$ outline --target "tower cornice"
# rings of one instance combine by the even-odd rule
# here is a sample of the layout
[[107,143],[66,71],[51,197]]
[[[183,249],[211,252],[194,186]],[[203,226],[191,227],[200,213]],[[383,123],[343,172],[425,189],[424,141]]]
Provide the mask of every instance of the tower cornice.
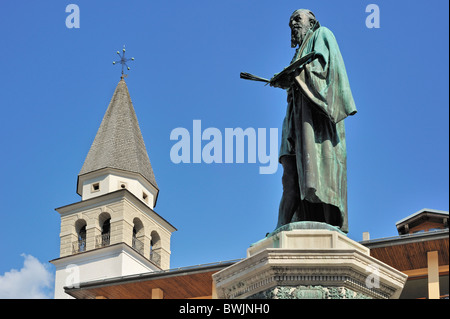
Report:
[[171,232],[178,231],[175,227],[166,220],[143,202],[127,189],[122,189],[102,195],[60,207],[55,209],[61,216],[72,214],[105,205],[112,202],[117,202],[125,199],[129,201],[141,211],[154,220],[164,228]]

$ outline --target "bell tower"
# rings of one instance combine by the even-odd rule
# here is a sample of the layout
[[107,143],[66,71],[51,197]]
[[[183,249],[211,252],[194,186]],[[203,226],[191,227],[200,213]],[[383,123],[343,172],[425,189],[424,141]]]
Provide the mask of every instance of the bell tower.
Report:
[[77,178],[77,192],[81,197],[81,201],[55,209],[61,216],[60,247],[60,257],[50,261],[56,266],[55,298],[71,298],[64,291],[64,287],[77,287],[78,283],[116,277],[168,269],[170,265],[170,241],[172,232],[176,231],[175,227],[154,211],[159,191],[126,83],[122,76],[116,88],[94,140]]

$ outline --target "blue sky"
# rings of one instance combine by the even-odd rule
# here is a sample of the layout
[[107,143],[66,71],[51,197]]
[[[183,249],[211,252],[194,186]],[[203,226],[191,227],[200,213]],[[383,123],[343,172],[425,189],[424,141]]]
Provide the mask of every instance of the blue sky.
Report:
[[[0,234],[0,283],[33,268],[37,259],[51,274],[54,270],[48,261],[59,256],[59,214],[53,209],[81,200],[76,193],[77,177],[120,76],[120,67],[111,65],[117,58],[116,51],[126,45],[127,55],[135,57],[126,80],[160,191],[155,211],[179,229],[172,236],[172,268],[245,257],[247,247],[275,228],[282,189],[280,165],[275,174],[259,175],[259,163],[205,164],[174,164],[170,158],[170,149],[176,142],[169,139],[172,129],[183,127],[192,132],[193,120],[201,120],[202,128],[214,127],[224,133],[225,128],[278,128],[279,136],[286,107],[285,91],[239,79],[239,73],[245,71],[269,78],[288,64],[294,52],[290,47],[289,15],[297,8],[310,8],[318,20],[335,34],[345,62],[358,113],[346,119],[348,172],[349,238],[362,240],[362,232],[369,231],[372,238],[396,236],[395,222],[423,208],[429,208],[448,211],[449,194],[449,66],[448,1],[381,1],[252,1],[248,0],[212,1],[82,1],[18,1],[0,2],[1,86],[0,148],[1,152],[0,186],[2,230]],[[65,8],[72,2],[80,7],[80,28],[67,29]],[[366,28],[366,5],[376,3],[380,9],[380,29]]]

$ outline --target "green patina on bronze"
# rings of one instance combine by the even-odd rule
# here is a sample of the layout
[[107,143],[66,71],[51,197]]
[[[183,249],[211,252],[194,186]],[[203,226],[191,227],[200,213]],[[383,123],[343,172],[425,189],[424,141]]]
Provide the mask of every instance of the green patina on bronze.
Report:
[[[340,215],[333,224],[344,232],[348,233],[347,202],[347,184],[346,149],[344,120],[348,115],[353,115],[357,112],[351,91],[345,67],[336,39],[330,30],[321,26],[309,10],[296,10],[291,17],[290,26],[294,35],[296,25],[306,24],[307,16],[304,14],[310,12],[313,18],[309,31],[293,46],[299,45],[291,63],[314,52],[314,60],[291,72],[284,72],[283,76],[276,75],[278,81],[270,81],[271,86],[280,87],[287,90],[288,102],[287,110],[282,129],[282,137],[279,158],[283,165],[283,156],[295,156],[296,169],[298,176],[298,190],[301,201],[314,204],[321,204]],[[278,228],[290,222],[305,220],[325,221],[316,218],[314,212],[316,208],[312,208],[312,213],[305,214],[300,207],[293,214],[285,209],[283,199],[280,205]],[[300,16],[298,23],[294,20]]]

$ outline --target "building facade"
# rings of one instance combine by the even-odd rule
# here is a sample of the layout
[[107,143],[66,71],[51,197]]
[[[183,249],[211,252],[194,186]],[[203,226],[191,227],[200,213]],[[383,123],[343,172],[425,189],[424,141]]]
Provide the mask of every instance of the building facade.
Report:
[[431,209],[423,209],[397,222],[396,225],[399,235],[394,237],[374,239],[366,238],[360,243],[371,249],[371,255],[408,275],[408,279],[402,292],[401,299],[435,299],[448,298],[449,294],[449,243],[448,212]]

